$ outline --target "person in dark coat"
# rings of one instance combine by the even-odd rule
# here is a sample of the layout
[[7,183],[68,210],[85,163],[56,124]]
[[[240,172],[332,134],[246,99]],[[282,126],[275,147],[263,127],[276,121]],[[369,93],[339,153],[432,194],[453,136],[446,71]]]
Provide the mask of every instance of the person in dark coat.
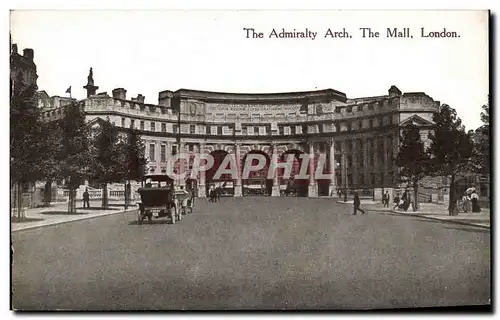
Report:
[[358,210],[362,212],[363,216],[364,215],[367,213],[362,209],[360,207],[360,201],[359,197],[358,192],[355,192],[354,197],[354,203],[353,201],[354,209],[354,215],[356,215]]
[[479,205],[479,197],[475,190],[471,193],[471,194],[472,212],[476,213],[481,212],[481,209]]
[[387,190],[386,193],[384,195],[384,207],[389,207],[390,199],[389,193]]
[[86,188],[83,194],[83,208],[88,207],[86,208],[90,208],[89,200],[90,196],[89,198],[88,188]]

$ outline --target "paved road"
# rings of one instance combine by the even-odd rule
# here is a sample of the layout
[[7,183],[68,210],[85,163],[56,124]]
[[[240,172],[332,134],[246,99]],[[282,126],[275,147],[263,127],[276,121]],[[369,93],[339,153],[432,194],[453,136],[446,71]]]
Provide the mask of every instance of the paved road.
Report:
[[16,309],[75,309],[79,310],[176,309],[299,309],[394,308],[488,304],[490,296],[490,230],[423,220],[413,217],[385,215],[373,212],[365,216],[351,216],[350,206],[326,199],[262,198],[223,198],[222,203],[214,204],[200,201],[195,211],[173,226],[162,221],[149,225],[136,225],[134,213],[121,214],[13,233],[15,252],[12,274],[13,304]]

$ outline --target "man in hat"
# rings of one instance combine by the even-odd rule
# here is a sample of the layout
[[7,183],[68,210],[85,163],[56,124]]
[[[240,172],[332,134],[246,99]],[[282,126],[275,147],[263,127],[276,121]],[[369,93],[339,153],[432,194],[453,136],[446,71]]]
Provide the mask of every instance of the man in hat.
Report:
[[357,190],[354,194],[354,203],[353,201],[354,209],[354,215],[356,215],[358,210],[362,212],[363,216],[364,215],[367,213],[362,209],[360,207],[360,201],[359,196]]

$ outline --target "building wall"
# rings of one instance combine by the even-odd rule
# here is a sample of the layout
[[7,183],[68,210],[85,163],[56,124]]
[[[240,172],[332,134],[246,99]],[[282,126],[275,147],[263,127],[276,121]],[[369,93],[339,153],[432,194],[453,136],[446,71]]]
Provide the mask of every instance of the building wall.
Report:
[[[398,172],[393,159],[397,156],[401,125],[410,120],[422,127],[422,134],[426,137],[432,124],[432,115],[439,109],[439,103],[423,93],[403,93],[391,91],[388,95],[373,97],[348,99],[345,94],[331,89],[318,91],[268,94],[242,94],[207,92],[181,89],[175,92],[167,91],[159,93],[159,105],[145,104],[143,95],[128,100],[124,89],[114,89],[112,97],[105,94],[94,95],[79,102],[84,106],[88,121],[107,118],[117,126],[126,130],[131,127],[140,130],[146,148],[145,153],[149,160],[149,173],[166,173],[168,159],[176,152],[211,152],[221,149],[240,158],[240,162],[250,152],[258,150],[271,157],[274,152],[281,156],[292,149],[314,155],[327,154],[327,170],[339,169],[331,181],[316,181],[312,178],[308,183],[310,197],[325,192],[330,194],[338,189],[374,189],[398,187]],[[43,116],[47,119],[52,119],[64,114],[56,108],[47,110]],[[198,176],[198,186],[209,183]],[[273,182],[273,187],[287,182],[279,180]],[[242,181],[234,181],[237,188],[241,186]]]

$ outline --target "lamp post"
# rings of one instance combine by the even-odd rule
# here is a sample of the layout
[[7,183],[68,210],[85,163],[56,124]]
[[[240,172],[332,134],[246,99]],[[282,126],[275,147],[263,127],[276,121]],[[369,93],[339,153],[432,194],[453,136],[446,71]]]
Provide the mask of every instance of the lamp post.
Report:
[[347,180],[347,171],[346,158],[347,157],[343,156],[343,171],[345,172],[344,177],[344,202],[347,202],[347,187],[348,189]]

